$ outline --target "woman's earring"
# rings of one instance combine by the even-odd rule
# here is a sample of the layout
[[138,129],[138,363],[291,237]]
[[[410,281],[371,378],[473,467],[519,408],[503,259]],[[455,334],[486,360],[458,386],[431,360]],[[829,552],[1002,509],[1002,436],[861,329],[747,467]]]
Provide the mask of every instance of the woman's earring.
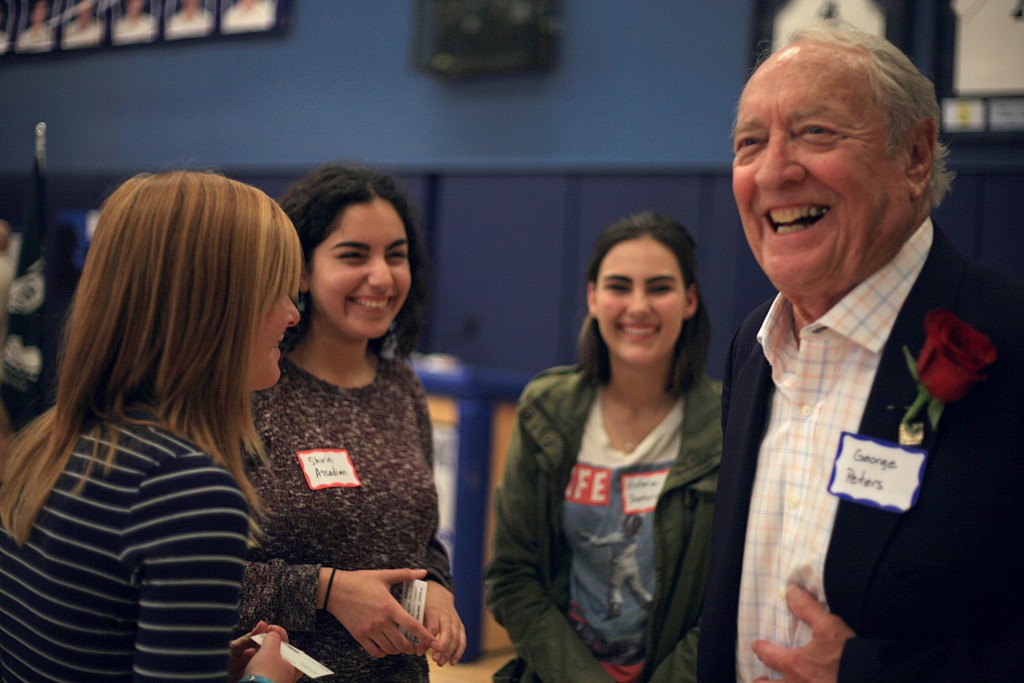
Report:
[[308,293],[300,292],[297,299],[296,303],[296,307],[300,315],[304,314],[306,310],[306,301],[308,297]]

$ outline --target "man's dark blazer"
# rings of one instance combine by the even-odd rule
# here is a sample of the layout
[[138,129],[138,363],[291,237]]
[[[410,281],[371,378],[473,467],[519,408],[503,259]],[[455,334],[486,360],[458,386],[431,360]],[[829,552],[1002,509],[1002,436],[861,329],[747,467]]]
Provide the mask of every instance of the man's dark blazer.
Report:
[[[845,645],[840,668],[840,681],[1024,681],[1024,281],[967,260],[936,228],[933,246],[887,341],[859,429],[861,434],[897,442],[899,421],[917,393],[902,350],[905,345],[916,358],[924,342],[924,314],[934,309],[948,309],[992,339],[998,359],[985,370],[986,377],[964,398],[945,407],[936,431],[927,426],[923,447],[930,453],[918,501],[902,515],[840,500],[825,565],[824,584],[829,607],[858,635]],[[698,660],[698,681],[734,681],[737,607],[750,496],[773,390],[769,366],[755,337],[769,307],[770,301],[746,318],[734,338],[727,367],[723,397],[724,442]]]

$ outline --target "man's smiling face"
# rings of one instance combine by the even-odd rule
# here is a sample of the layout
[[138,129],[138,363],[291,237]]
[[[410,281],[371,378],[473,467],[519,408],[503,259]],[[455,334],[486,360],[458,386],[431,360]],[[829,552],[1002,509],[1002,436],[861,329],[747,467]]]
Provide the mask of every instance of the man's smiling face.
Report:
[[748,81],[740,100],[734,137],[733,190],[746,236],[755,258],[774,285],[793,303],[803,324],[821,316],[849,291],[892,259],[922,219],[923,194],[929,175],[919,168],[921,151],[909,142],[896,151],[889,149],[889,116],[876,100],[870,84],[867,55],[804,41],[786,48],[766,61]]

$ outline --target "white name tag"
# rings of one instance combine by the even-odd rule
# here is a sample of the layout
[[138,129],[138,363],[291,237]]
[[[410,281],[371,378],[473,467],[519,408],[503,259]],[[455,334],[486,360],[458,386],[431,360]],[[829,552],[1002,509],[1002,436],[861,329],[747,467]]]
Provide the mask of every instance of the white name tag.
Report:
[[361,485],[347,449],[317,449],[313,450],[300,451],[296,454],[308,484],[310,488],[314,490],[332,487],[357,487]]
[[623,513],[628,514],[636,514],[653,511],[656,506],[658,497],[662,489],[669,472],[669,468],[660,471],[632,474],[624,474],[621,481]]
[[828,490],[834,495],[842,499],[894,512],[906,512],[916,503],[927,458],[927,451],[843,431]]
[[[402,589],[402,595],[400,603],[405,610],[414,618],[421,623],[423,623],[426,596],[428,587],[426,581],[422,580],[414,580],[403,583]],[[404,628],[400,626],[399,631],[415,644],[419,644],[419,638],[413,636]]]

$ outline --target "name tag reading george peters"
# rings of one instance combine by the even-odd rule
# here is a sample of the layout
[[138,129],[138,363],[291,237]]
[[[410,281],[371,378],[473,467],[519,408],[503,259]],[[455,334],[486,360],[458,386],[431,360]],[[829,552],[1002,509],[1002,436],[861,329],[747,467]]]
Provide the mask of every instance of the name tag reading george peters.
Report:
[[927,451],[843,431],[828,488],[829,492],[842,499],[892,512],[906,512],[916,503],[928,455]]

